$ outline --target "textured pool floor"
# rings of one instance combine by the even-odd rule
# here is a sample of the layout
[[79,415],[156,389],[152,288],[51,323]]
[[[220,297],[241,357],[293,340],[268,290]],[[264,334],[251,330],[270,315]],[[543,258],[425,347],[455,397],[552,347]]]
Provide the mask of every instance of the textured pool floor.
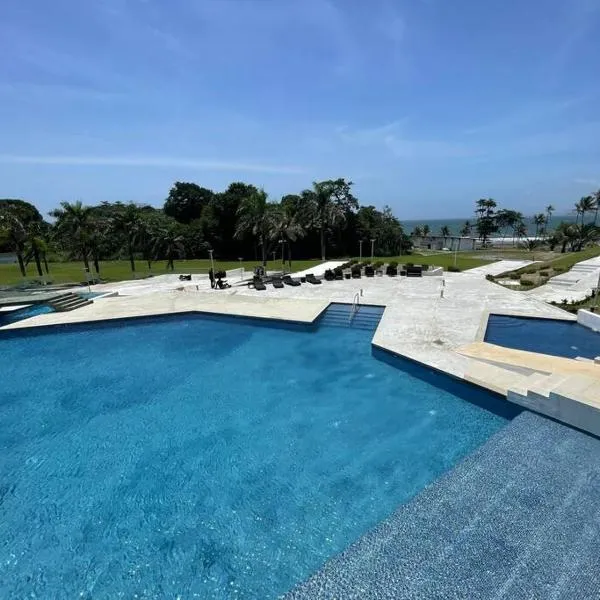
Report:
[[449,392],[400,371],[371,355],[371,331],[324,326],[317,331],[290,331],[237,319],[219,320],[188,316],[119,324],[65,327],[31,335],[14,334],[0,338],[3,366],[0,399],[0,598],[217,598],[276,598],[311,573],[505,426],[507,421]]
[[600,598],[600,440],[534,414],[525,411],[478,450],[334,559],[305,583],[286,596],[286,600],[384,600],[450,599],[487,600],[590,600]]

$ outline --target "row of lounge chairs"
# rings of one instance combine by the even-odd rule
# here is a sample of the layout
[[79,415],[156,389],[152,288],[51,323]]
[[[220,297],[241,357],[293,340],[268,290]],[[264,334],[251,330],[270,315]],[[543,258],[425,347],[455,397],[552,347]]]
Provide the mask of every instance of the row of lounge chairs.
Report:
[[[271,283],[275,289],[282,289],[286,285],[293,287],[301,286],[301,281],[294,279],[289,275],[287,275],[280,277],[273,277],[269,279],[266,279],[256,274],[248,285],[259,291],[263,291],[267,289],[267,284]],[[313,275],[309,274],[303,280],[314,285],[320,285],[322,282]]]

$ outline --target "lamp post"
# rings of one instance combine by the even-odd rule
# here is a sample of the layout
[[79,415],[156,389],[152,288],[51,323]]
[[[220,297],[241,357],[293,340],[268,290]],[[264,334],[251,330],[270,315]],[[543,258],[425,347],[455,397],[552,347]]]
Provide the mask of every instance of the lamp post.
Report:
[[362,248],[363,242],[362,238],[359,242],[359,262],[362,262]]
[[373,262],[374,256],[374,244],[376,240],[375,239],[371,239],[371,262]]
[[[212,275],[214,279],[215,274],[214,265],[213,255],[214,251],[213,249],[209,249],[208,251],[209,253],[211,264]],[[212,280],[211,283],[212,285]]]

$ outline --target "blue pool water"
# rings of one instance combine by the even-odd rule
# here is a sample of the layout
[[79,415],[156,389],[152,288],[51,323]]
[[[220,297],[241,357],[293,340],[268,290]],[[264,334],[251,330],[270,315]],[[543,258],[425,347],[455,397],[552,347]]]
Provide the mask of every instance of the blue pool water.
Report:
[[600,355],[600,334],[575,322],[545,319],[512,317],[508,316],[490,315],[484,341],[506,347],[547,354],[572,358],[579,356],[589,358],[593,358]]
[[240,319],[221,319],[187,316],[95,326],[77,326],[29,335],[0,335],[3,366],[0,393],[0,598],[276,598],[308,575],[498,431],[506,419],[394,367],[391,357],[378,361],[371,352],[372,331],[336,326],[292,330]]
[[54,309],[47,305],[42,304],[38,305],[33,305],[29,307],[12,311],[4,311],[0,312],[0,327],[12,323],[38,315],[54,312]]

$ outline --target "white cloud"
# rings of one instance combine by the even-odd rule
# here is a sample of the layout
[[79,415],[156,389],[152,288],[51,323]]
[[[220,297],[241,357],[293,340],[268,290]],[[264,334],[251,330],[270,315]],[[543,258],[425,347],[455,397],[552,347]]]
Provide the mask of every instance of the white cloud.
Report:
[[297,166],[272,165],[240,161],[223,161],[168,157],[102,156],[66,156],[60,155],[50,156],[0,155],[0,163],[12,164],[71,166],[97,166],[174,168],[193,169],[212,171],[240,171],[262,173],[285,174],[298,174],[305,173],[305,169]]

